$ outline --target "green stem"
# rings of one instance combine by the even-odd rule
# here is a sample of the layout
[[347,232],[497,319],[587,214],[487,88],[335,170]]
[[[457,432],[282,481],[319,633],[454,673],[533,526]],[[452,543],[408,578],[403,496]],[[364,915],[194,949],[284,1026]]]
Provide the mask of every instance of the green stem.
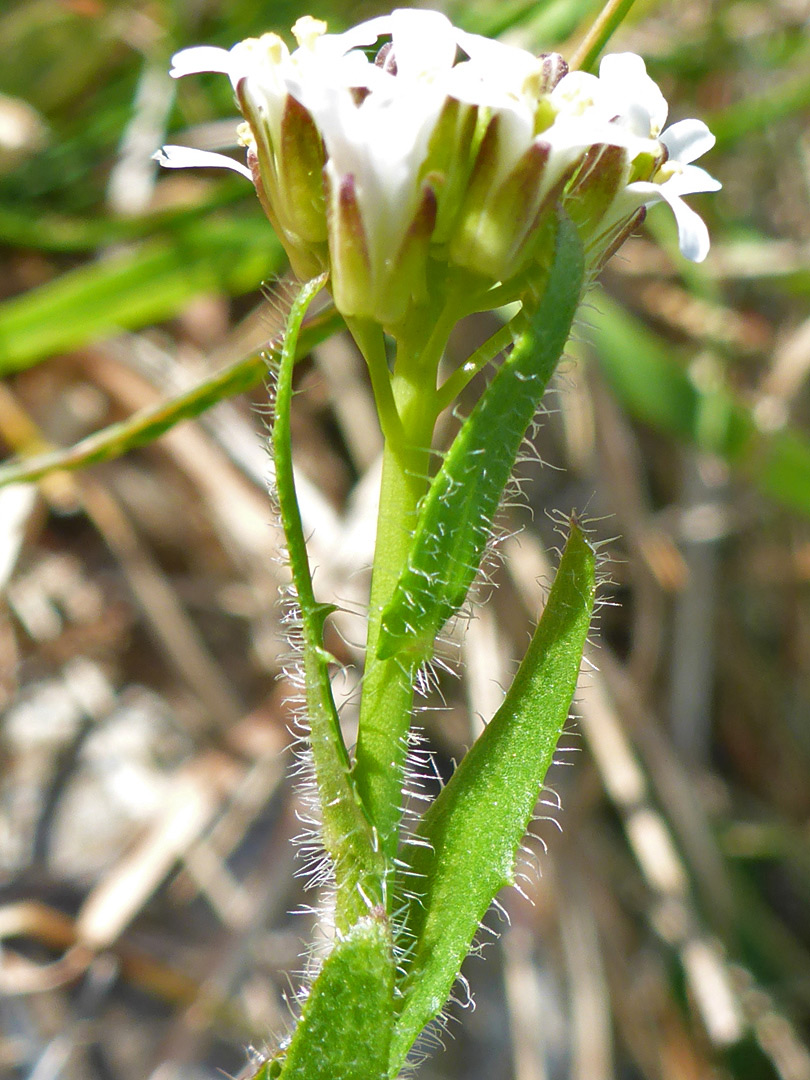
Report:
[[392,388],[386,355],[384,334],[380,326],[369,320],[346,318],[346,324],[365,359],[368,368],[381,428],[386,442],[392,441],[399,446],[404,440],[404,432]]
[[439,410],[435,386],[438,364],[454,321],[447,311],[438,317],[426,342],[404,335],[398,340],[397,360],[390,386],[402,427],[398,437],[386,436],[368,622],[366,657],[354,776],[363,803],[379,834],[383,853],[390,860],[396,855],[407,744],[413,702],[415,661],[399,656],[378,660],[377,649],[382,613],[393,594],[410,550],[420,501],[428,489],[432,436]]
[[500,352],[513,342],[514,336],[514,320],[501,328],[478,348],[463,365],[451,374],[439,388],[437,399],[440,410],[450,406],[477,373],[478,374]]
[[569,61],[569,69],[574,70],[578,69],[588,72],[592,71],[601,52],[615,31],[627,15],[635,0],[608,0],[600,14]]
[[290,312],[279,368],[272,439],[275,463],[277,499],[288,548],[290,566],[300,613],[309,746],[311,750],[320,804],[323,843],[334,868],[336,891],[336,925],[343,932],[385,899],[385,868],[373,830],[365,814],[350,771],[350,765],[331,689],[329,665],[332,659],[323,646],[323,625],[332,608],[315,598],[293,475],[290,421],[292,380],[298,337],[306,308],[325,283],[325,275],[304,285]]

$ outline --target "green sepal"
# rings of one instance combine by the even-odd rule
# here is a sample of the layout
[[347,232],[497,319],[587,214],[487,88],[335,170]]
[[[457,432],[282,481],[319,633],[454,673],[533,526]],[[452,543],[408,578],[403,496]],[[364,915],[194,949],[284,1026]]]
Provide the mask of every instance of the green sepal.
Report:
[[487,909],[501,887],[512,883],[516,853],[528,826],[573,698],[595,598],[595,556],[581,529],[574,522],[540,622],[505,700],[420,822],[413,841],[401,850],[395,892],[405,904],[399,942],[412,950],[404,960],[405,976],[399,987],[400,1008],[392,1046],[390,1076],[396,1076],[412,1044],[425,1025],[441,1011]]
[[454,440],[422,504],[406,566],[382,618],[377,654],[382,660],[402,653],[418,659],[428,652],[439,629],[462,605],[481,561],[495,515],[523,439],[565,345],[578,304],[584,277],[584,256],[577,230],[567,217],[560,214],[553,262],[539,307]]
[[579,170],[565,194],[565,209],[583,236],[592,238],[620,190],[626,185],[629,169],[626,152],[623,147],[596,144],[586,152]]
[[428,299],[427,269],[429,252],[436,220],[437,206],[436,192],[430,182],[422,184],[422,190],[416,210],[403,238],[396,257],[383,271],[381,280],[375,282],[378,299],[377,304],[377,319],[385,327],[392,330],[396,324],[406,317],[412,304],[425,304]]
[[434,245],[447,243],[461,207],[480,141],[484,134],[485,120],[480,109],[448,96],[443,106],[430,141],[428,152],[420,170],[420,180],[432,181],[437,191],[438,201],[437,217],[432,239]]
[[285,102],[281,123],[278,153],[279,193],[284,201],[287,216],[304,245],[324,242],[327,238],[326,212],[322,173],[325,159],[323,142],[316,125],[307,109],[289,94]]
[[331,266],[331,288],[337,309],[346,317],[356,316],[375,319],[374,290],[368,240],[357,196],[355,179],[352,173],[337,181],[327,170],[324,175],[327,192],[326,208]]
[[[451,249],[453,259],[467,268],[503,281],[509,280],[522,269],[519,255],[543,204],[547,201],[548,191],[542,196],[544,186],[543,179],[551,152],[549,144],[539,140],[532,143],[497,188],[493,191],[491,182],[479,206],[466,208],[462,224],[452,242]],[[554,210],[551,196],[549,209]]]

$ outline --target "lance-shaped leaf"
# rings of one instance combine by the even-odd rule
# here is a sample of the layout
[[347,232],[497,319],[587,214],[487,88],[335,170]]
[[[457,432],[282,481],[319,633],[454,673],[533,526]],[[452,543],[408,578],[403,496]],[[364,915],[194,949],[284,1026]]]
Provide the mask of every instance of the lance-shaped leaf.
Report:
[[387,1080],[389,1054],[394,1014],[394,964],[390,932],[384,916],[369,916],[362,919],[335,944],[312,987],[287,1051],[264,1065],[254,1080],[356,1080]]
[[409,898],[400,942],[412,946],[401,988],[401,1006],[392,1046],[391,1075],[396,1075],[417,1035],[442,1009],[486,910],[500,888],[512,882],[516,852],[530,821],[548,767],[568,715],[591,618],[595,592],[595,556],[580,528],[574,522],[543,615],[504,702],[418,825],[413,844],[405,846],[397,885],[400,896]]
[[495,515],[523,439],[564,348],[579,301],[584,275],[584,257],[577,231],[568,218],[561,215],[557,229],[555,255],[540,305],[455,439],[431,485],[420,512],[406,568],[383,615],[377,655],[383,659],[405,652],[419,656],[428,651],[439,628],[462,605],[481,561]]

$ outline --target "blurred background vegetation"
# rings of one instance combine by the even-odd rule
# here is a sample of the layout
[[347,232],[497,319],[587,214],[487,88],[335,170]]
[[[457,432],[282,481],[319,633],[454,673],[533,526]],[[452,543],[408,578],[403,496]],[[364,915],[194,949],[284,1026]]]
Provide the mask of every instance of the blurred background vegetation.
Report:
[[[278,620],[278,535],[268,503],[262,346],[276,333],[284,307],[283,256],[246,182],[205,172],[160,174],[149,156],[166,139],[213,150],[232,146],[234,109],[227,80],[212,75],[173,84],[166,73],[172,51],[197,42],[225,45],[272,28],[284,33],[304,11],[291,4],[21,0],[0,11],[0,440],[9,458],[30,459],[80,444],[62,464],[97,461],[82,472],[6,470],[0,496],[0,886],[0,1076],[23,1080],[188,1080],[240,1073],[247,1055],[283,1032],[315,900],[293,876],[297,796],[288,780],[283,635]],[[555,512],[586,508],[612,559],[596,643],[567,745],[532,842],[541,867],[505,898],[499,939],[465,967],[478,1003],[424,1065],[424,1078],[560,1080],[810,1080],[810,314],[810,6],[803,0],[638,0],[610,47],[640,52],[671,103],[670,118],[704,117],[719,139],[705,166],[725,184],[722,194],[690,198],[711,225],[712,255],[698,268],[681,260],[667,211],[657,210],[609,266],[590,302],[524,469],[528,507],[508,510],[496,589],[458,643],[463,670],[423,719],[440,769],[449,769],[495,706],[540,605]],[[379,436],[361,362],[327,321],[300,371],[295,420],[304,514],[322,595],[361,603],[370,553]],[[539,51],[571,52],[601,6],[594,0],[465,0],[444,7],[458,24]],[[350,742],[357,656],[350,624],[331,647],[348,666],[338,678]],[[326,0],[312,12],[336,29],[383,9]],[[489,329],[482,319],[459,328],[458,356]],[[152,441],[174,418],[201,414]]]

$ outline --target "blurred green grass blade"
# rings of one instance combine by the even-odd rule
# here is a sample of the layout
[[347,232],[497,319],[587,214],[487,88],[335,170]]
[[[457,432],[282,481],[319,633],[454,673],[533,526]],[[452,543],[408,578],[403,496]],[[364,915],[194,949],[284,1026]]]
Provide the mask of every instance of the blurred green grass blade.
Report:
[[765,131],[776,122],[810,107],[810,71],[807,64],[809,58],[806,52],[802,70],[756,96],[751,96],[706,116],[705,120],[717,140],[718,147],[730,145],[748,135]]
[[160,231],[180,227],[185,223],[207,216],[214,210],[244,198],[244,186],[226,183],[217,187],[204,202],[129,217],[102,215],[94,217],[81,217],[76,215],[32,213],[31,209],[14,205],[0,204],[0,244],[47,252],[79,252],[92,251],[99,247],[142,238]]
[[750,411],[725,386],[700,386],[674,358],[671,350],[645,326],[603,295],[591,319],[589,335],[595,346],[603,372],[629,414],[655,428],[723,458],[763,493],[785,506],[810,517],[810,440],[791,430],[761,431]]
[[452,21],[469,32],[481,34],[490,37],[497,37],[518,26],[538,7],[537,0],[502,0],[497,6],[492,4],[479,4],[465,0],[464,3],[453,3],[445,9]]
[[0,204],[0,242],[4,245],[51,252],[76,252],[91,251],[100,246],[139,236],[153,228],[151,222],[140,225],[144,218],[86,218],[64,215],[32,215],[30,208],[21,208]]
[[225,220],[207,217],[179,226],[170,237],[148,241],[142,245],[70,271],[55,280],[0,305],[0,376],[22,370],[60,351],[72,350],[121,330],[138,328],[172,317],[199,293],[212,291],[235,295],[247,292],[280,270],[285,261],[280,244],[262,217]]
[[[54,470],[71,470],[113,459],[133,449],[152,442],[179,422],[195,417],[225,398],[247,390],[267,375],[268,363],[267,354],[278,353],[278,343],[272,343],[265,353],[252,355],[230,364],[220,371],[202,380],[192,388],[91,435],[69,448],[43,454],[21,461],[15,461],[0,467],[0,487],[13,483],[36,481]],[[342,318],[331,307],[305,324],[300,337],[297,356],[302,358],[316,345],[343,327]]]
[[522,37],[536,44],[539,50],[547,50],[570,37],[585,20],[601,8],[599,0],[545,0],[541,4],[535,0],[503,0],[499,4],[485,3],[477,4],[473,3],[457,4],[448,13],[452,19],[467,30],[489,37],[499,37],[520,27]]
[[569,40],[584,22],[597,13],[602,5],[598,0],[552,0],[540,10],[535,9],[535,13],[527,27],[527,33],[538,49],[546,50]]
[[[754,462],[755,480],[760,490],[782,504],[810,516],[810,440],[796,432],[786,430],[763,440],[760,449],[762,456],[760,460]],[[756,449],[752,446],[751,458],[756,459]]]
[[591,619],[595,593],[595,555],[581,530],[574,522],[543,615],[504,702],[419,823],[414,844],[403,847],[397,885],[401,895],[416,894],[406,909],[402,940],[413,942],[413,952],[405,961],[402,1004],[392,1047],[392,1076],[396,1074],[418,1033],[442,1009],[483,917],[497,892],[512,881],[517,848],[527,828],[567,716],[579,673],[581,658]]

